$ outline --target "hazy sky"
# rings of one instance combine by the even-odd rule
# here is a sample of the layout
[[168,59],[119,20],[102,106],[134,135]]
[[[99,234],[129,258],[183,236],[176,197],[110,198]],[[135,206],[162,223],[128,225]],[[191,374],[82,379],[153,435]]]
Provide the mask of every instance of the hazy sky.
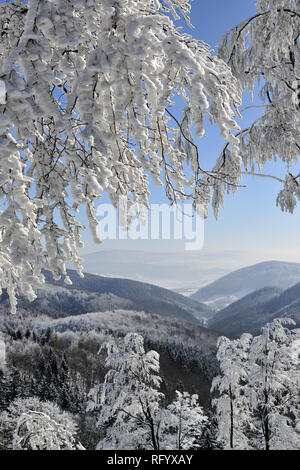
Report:
[[[243,182],[247,184],[246,189],[240,188],[234,197],[228,196],[225,201],[225,207],[220,213],[219,220],[216,222],[211,214],[205,225],[205,248],[235,249],[258,251],[269,257],[287,258],[300,261],[300,231],[299,208],[292,214],[282,213],[275,203],[277,194],[280,189],[280,183],[263,178],[246,177]],[[255,0],[211,0],[209,1],[193,2],[192,20],[196,27],[195,36],[202,38],[214,47],[216,42],[226,31],[253,14],[255,10]],[[222,142],[219,138],[216,131],[211,132],[208,128],[206,147],[210,157],[214,158],[215,154],[222,146]],[[264,172],[272,174],[283,175],[285,168],[281,162],[266,165]],[[246,123],[248,116],[253,119],[254,111],[245,111]]]
[[[254,253],[254,263],[257,257],[261,259],[281,259],[300,261],[300,233],[299,208],[292,214],[282,213],[275,203],[277,194],[280,189],[280,183],[263,178],[246,177],[244,181],[248,188],[239,188],[234,197],[226,196],[224,209],[220,211],[219,218],[217,222],[211,212],[205,223],[205,238],[204,249],[211,251],[230,250]],[[220,37],[230,29],[253,14],[255,10],[255,0],[214,0],[204,1],[194,0],[191,18],[195,28],[191,33],[197,38],[205,41],[213,48]],[[208,126],[204,137],[198,143],[202,167],[210,169],[223,146],[223,141],[219,136],[219,129],[215,126]],[[157,242],[152,241],[144,242],[122,242],[104,241],[100,249],[129,248],[178,250],[182,247],[179,243]],[[280,162],[266,165],[264,172],[280,175],[284,174],[284,166]],[[156,203],[165,200],[164,191],[151,185],[151,201]],[[245,111],[243,121],[239,123],[243,128],[258,115],[256,110]],[[84,253],[98,250],[99,247],[93,244],[87,231],[84,238],[86,245]],[[245,105],[249,104],[245,93]]]

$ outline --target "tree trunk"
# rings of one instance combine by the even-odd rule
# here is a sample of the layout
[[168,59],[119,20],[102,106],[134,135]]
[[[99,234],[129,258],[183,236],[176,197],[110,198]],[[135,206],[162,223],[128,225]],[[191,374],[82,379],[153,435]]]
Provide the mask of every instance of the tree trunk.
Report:
[[230,385],[229,389],[230,403],[230,447],[233,448],[233,443],[234,427],[233,410],[233,397],[231,385]]
[[265,440],[265,450],[270,450],[270,429],[269,424],[268,405],[268,392],[265,388],[264,392],[265,400],[265,404],[263,412],[263,432]]

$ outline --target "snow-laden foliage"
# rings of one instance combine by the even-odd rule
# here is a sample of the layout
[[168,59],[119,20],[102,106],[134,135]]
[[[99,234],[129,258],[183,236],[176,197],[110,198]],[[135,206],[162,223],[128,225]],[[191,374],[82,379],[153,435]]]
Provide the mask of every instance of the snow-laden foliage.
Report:
[[[262,335],[253,338],[249,354],[249,380],[250,384],[249,397],[250,410],[253,416],[253,432],[255,437],[254,446],[261,449],[300,449],[300,435],[299,431],[300,417],[300,350],[299,345],[300,331],[291,329],[296,324],[290,319],[277,319],[262,328]],[[297,352],[295,355],[295,347]]]
[[[32,431],[38,432],[39,421],[42,425],[42,421],[49,424],[49,429],[54,433],[60,429],[63,435],[69,435],[69,441],[74,440],[77,432],[77,426],[71,414],[62,410],[54,403],[47,401],[42,401],[36,397],[30,397],[28,398],[18,398],[12,401],[5,411],[1,411],[0,420],[0,437],[2,448],[3,449],[4,444],[6,449],[13,449],[17,444],[19,438],[21,439],[20,444],[24,449],[24,439],[25,434],[30,437],[26,434],[29,429],[29,422],[32,421]],[[49,443],[55,441],[58,445],[59,437],[49,435],[41,437],[40,444],[45,438],[45,444],[49,437]],[[38,445],[38,436],[34,436],[31,445]],[[44,418],[46,416],[45,420],[39,420],[40,415]],[[31,420],[30,417],[37,417],[37,420]],[[16,430],[20,428],[20,435]],[[45,428],[43,425],[40,431]],[[29,419],[27,427],[27,418]],[[22,431],[20,426],[22,422]],[[22,432],[27,429],[26,433]],[[37,413],[34,415],[30,414]]]
[[88,410],[99,411],[98,424],[102,436],[97,448],[102,450],[115,449],[122,449],[135,450],[139,449],[160,450],[185,450],[199,448],[204,425],[208,420],[198,402],[198,395],[176,391],[176,399],[166,408],[161,407],[166,397],[159,389],[162,380],[159,374],[159,354],[152,350],[145,352],[143,336],[134,333],[128,333],[122,341],[117,342],[113,340],[105,344],[108,353],[105,364],[108,369],[104,382],[91,389]]
[[252,337],[248,334],[244,334],[240,339],[230,340],[225,337],[219,337],[218,344],[217,358],[220,363],[221,374],[213,379],[211,391],[219,393],[217,398],[213,398],[212,402],[215,408],[215,412],[218,420],[218,438],[225,448],[246,448],[248,440],[245,431],[245,425],[249,419],[249,412],[244,391],[244,385],[247,384],[247,364],[249,347]]
[[[241,100],[237,81],[224,61],[212,55],[207,45],[178,30],[171,19],[182,15],[189,24],[190,1],[186,0],[150,1],[104,0],[100,2],[93,0],[30,0],[26,3],[16,0],[0,4],[0,141],[1,159],[0,168],[1,226],[0,286],[8,289],[13,312],[16,308],[16,289],[30,299],[35,299],[33,287],[42,283],[41,267],[49,268],[55,276],[66,275],[65,262],[71,259],[81,274],[81,268],[76,249],[81,246],[80,232],[83,227],[76,215],[79,206],[85,206],[93,235],[97,242],[94,201],[106,191],[116,206],[120,197],[139,213],[148,205],[148,179],[164,186],[169,200],[192,198],[203,215],[207,212],[212,188],[214,193],[213,205],[216,212],[223,199],[224,190],[235,190],[240,180],[241,162],[237,149],[237,140],[231,132],[239,130],[233,116]],[[202,167],[199,154],[192,137],[192,126],[197,137],[204,136],[203,118],[205,114],[220,126],[221,134],[231,145],[231,153],[224,164],[218,164],[210,171]],[[171,109],[177,95],[183,105],[182,117],[175,117]],[[186,163],[192,170],[185,175]]]
[[163,440],[163,448],[166,450],[185,450],[196,449],[200,447],[200,440],[202,436],[203,427],[208,421],[201,406],[199,406],[197,394],[190,395],[188,392],[182,392],[176,391],[176,398],[167,408],[164,421]]
[[260,335],[253,337],[248,334],[243,336],[238,340],[220,339],[218,357],[222,374],[214,379],[213,390],[218,390],[218,397],[214,399],[219,423],[219,438],[226,447],[249,449],[279,449],[283,450],[292,449],[299,449],[300,436],[299,431],[300,409],[299,405],[300,401],[299,389],[300,381],[300,330],[292,327],[296,324],[290,319],[275,319],[264,327]]
[[[209,389],[210,379],[215,373],[215,367],[209,367],[210,361],[214,362],[215,348],[208,344],[205,332],[209,335],[210,331],[204,329],[201,335],[196,326],[178,322],[174,323],[166,318],[161,322],[158,318],[135,312],[127,324],[124,312],[117,311],[114,315],[115,326],[111,323],[103,326],[99,313],[93,323],[77,324],[77,330],[72,326],[64,328],[64,333],[57,333],[53,323],[46,321],[42,327],[42,315],[36,318],[40,326],[33,323],[27,323],[28,317],[22,318],[5,314],[5,319],[10,322],[5,336],[7,365],[3,375],[0,369],[0,450],[10,449],[12,445],[12,438],[19,416],[28,411],[39,411],[46,414],[73,432],[78,425],[77,436],[83,446],[89,450],[94,450],[102,435],[104,429],[96,427],[98,419],[98,410],[85,412],[89,390],[97,384],[104,382],[107,371],[104,352],[98,355],[99,348],[109,339],[108,331],[112,334],[117,342],[121,342],[127,332],[134,330],[134,325],[143,324],[137,331],[144,336],[145,349],[158,351],[160,356],[160,374],[163,379],[164,398],[160,403],[163,407],[162,437],[160,448],[176,447],[176,438],[178,431],[179,415],[172,417],[170,410],[165,408],[174,400],[178,386],[185,398],[181,419],[189,435],[181,441],[187,445],[187,437],[191,442],[194,435],[193,449],[199,445],[199,436],[205,433],[205,439],[201,436],[201,447],[211,446],[215,448],[214,432],[211,432],[211,419],[199,427],[188,420],[197,414],[201,414],[201,406],[207,407],[209,403]],[[189,403],[194,406],[196,413],[188,408]],[[210,354],[205,355],[204,350],[209,347]],[[186,394],[183,390],[188,390],[192,395]],[[199,393],[199,400],[196,399],[195,393]],[[214,344],[218,334],[214,333]],[[0,321],[0,330],[4,327]]]
[[[288,167],[298,162],[300,143],[300,51],[299,43],[300,25],[300,5],[299,0],[256,0],[256,13],[228,32],[220,42],[219,57],[224,59],[240,82],[242,89],[248,89],[252,95],[256,83],[260,83],[260,95],[263,101],[261,116],[254,121],[249,127],[239,132],[241,154],[245,168],[246,173],[255,173],[255,164],[261,170],[266,162],[279,157],[287,165],[287,173],[285,178],[274,177],[284,185],[277,196],[277,204],[285,211],[293,212],[295,206],[300,197],[299,181],[300,173],[292,175]],[[221,157],[225,160],[231,157],[230,146],[226,144]]]
[[85,450],[81,445],[76,443],[76,440],[72,433],[66,428],[59,424],[43,412],[29,411],[21,415],[17,423],[17,427],[15,432],[13,444],[13,450]]
[[105,364],[109,369],[105,377],[104,383],[98,385],[91,390],[90,395],[91,400],[87,409],[99,409],[98,425],[103,430],[103,437],[98,444],[97,449],[107,450],[112,449],[152,449],[156,450],[160,448],[160,430],[161,420],[160,405],[163,395],[159,390],[161,379],[159,375],[159,354],[155,351],[145,352],[142,335],[130,333],[125,336],[124,341],[118,344],[113,339],[105,344],[108,353]]

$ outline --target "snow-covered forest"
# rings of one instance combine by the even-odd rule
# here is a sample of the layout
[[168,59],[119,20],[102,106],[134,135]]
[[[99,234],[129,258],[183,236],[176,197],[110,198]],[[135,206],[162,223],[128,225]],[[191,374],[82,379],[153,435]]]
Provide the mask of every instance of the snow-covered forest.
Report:
[[[140,333],[126,333],[120,329],[103,330],[94,319],[94,327],[82,328],[79,320],[77,330],[60,332],[37,323],[35,330],[11,324],[1,325],[5,332],[6,358],[1,368],[1,398],[0,437],[1,449],[68,450],[100,449],[157,450],[283,449],[299,449],[300,428],[299,423],[299,353],[300,331],[294,328],[293,321],[278,319],[265,326],[259,336],[245,334],[239,339],[218,338],[217,363],[213,356],[192,345],[200,342],[200,338],[191,338],[191,332],[182,333],[182,324],[177,325],[178,336],[177,343],[173,324],[173,342],[167,342],[171,325],[165,324],[165,334],[155,343],[161,354],[152,349],[155,339],[145,338]],[[202,383],[193,379],[195,375],[202,376]],[[211,383],[210,393],[206,383]],[[190,345],[182,346],[189,339]],[[206,387],[207,397],[202,395]],[[172,383],[173,375],[178,382]],[[198,388],[202,394],[194,393]]]
[[[48,274],[72,286],[66,263],[72,263],[80,277],[84,275],[78,251],[83,247],[80,211],[84,206],[94,240],[98,242],[95,204],[106,194],[116,208],[122,201],[140,217],[149,207],[151,183],[163,188],[170,206],[188,200],[203,219],[212,211],[217,218],[227,194],[234,194],[243,184],[243,175],[274,179],[281,185],[275,202],[282,211],[293,212],[300,197],[299,174],[291,169],[298,161],[300,145],[300,0],[255,0],[256,13],[225,34],[215,51],[204,42],[193,38],[191,0],[13,0],[0,2],[0,291],[0,450],[143,450],[300,449],[300,369],[299,358],[300,330],[292,319],[275,317],[255,335],[227,336],[204,327],[210,306],[155,291],[143,312],[142,300],[106,292],[67,292],[59,285],[43,291]],[[210,167],[203,166],[199,149],[207,125],[217,125],[224,144],[220,155],[212,155]],[[259,93],[261,115],[245,128],[240,127],[243,91]],[[283,175],[264,173],[267,162],[280,160],[287,168]],[[188,35],[177,26],[182,21],[191,29]],[[41,295],[32,310],[28,305]]]

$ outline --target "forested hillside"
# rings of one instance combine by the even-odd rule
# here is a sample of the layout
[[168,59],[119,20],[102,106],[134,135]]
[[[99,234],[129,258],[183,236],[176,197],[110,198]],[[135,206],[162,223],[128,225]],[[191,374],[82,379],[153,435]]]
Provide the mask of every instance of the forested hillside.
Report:
[[248,294],[264,287],[273,286],[282,289],[287,289],[300,281],[300,264],[287,262],[275,261],[267,261],[234,271],[231,273],[200,289],[190,297],[200,302],[207,302],[212,305],[218,301],[221,306],[217,308],[222,310],[222,298],[224,307]]
[[248,332],[254,334],[258,334],[262,326],[276,318],[290,318],[294,320],[297,327],[300,327],[300,282],[292,287],[283,291],[277,288],[264,288],[254,292],[233,303],[226,308],[217,312],[208,322],[208,326],[226,334],[237,336],[243,333]]
[[49,400],[55,403],[62,409],[72,414],[79,427],[79,438],[85,447],[94,449],[95,421],[92,414],[86,414],[85,409],[89,390],[97,383],[103,381],[105,373],[104,354],[98,355],[99,348],[110,336],[119,338],[134,330],[144,335],[146,349],[156,349],[161,355],[162,388],[168,402],[174,398],[176,389],[183,389],[199,395],[199,401],[206,409],[210,407],[209,392],[212,378],[218,371],[216,356],[216,344],[219,333],[169,317],[124,310],[115,310],[54,319],[41,314],[32,316],[26,310],[15,317],[2,312],[0,316],[0,325],[6,347],[6,368],[1,380],[4,391],[1,400],[3,410],[17,398],[36,397],[42,401]]
[[[66,285],[62,279],[55,281],[51,273],[45,270],[46,283],[43,287],[37,290],[37,297],[33,302],[29,302],[23,295],[18,298],[19,311],[23,309],[29,312],[43,313],[54,318],[59,317],[97,311],[105,311],[119,308],[157,314],[164,316],[171,316],[191,323],[200,324],[213,314],[212,308],[169,290],[149,284],[127,279],[103,277],[87,273],[81,279],[75,270],[67,270],[73,285]],[[9,310],[9,297],[4,291],[0,299],[0,309]]]

